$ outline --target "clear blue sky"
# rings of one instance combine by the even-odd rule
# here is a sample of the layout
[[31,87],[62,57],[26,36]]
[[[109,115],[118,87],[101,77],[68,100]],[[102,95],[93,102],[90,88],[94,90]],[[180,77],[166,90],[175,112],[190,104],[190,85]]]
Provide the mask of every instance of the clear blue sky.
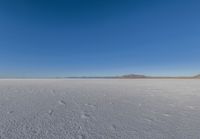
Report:
[[39,76],[54,76],[105,75],[115,75],[131,73],[136,73],[154,75],[190,75],[200,73],[200,1],[188,0],[0,0],[0,77]]

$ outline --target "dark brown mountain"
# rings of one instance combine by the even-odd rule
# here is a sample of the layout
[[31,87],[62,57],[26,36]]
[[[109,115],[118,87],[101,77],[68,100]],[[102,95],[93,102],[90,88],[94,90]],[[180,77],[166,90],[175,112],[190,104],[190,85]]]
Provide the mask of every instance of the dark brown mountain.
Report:
[[195,76],[193,77],[195,78],[200,78],[200,74],[199,74]]
[[120,78],[147,78],[147,76],[143,75],[133,74],[130,74],[126,75],[120,76]]

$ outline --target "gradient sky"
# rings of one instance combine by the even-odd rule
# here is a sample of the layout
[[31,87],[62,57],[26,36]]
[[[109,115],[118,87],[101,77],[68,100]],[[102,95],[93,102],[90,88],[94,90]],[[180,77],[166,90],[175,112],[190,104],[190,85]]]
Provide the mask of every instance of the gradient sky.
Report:
[[59,76],[72,76],[87,75],[91,76],[98,75],[115,75],[131,73],[154,75],[190,75],[200,73],[200,1],[188,0],[0,0],[0,76],[3,77],[39,77],[50,76],[48,77]]

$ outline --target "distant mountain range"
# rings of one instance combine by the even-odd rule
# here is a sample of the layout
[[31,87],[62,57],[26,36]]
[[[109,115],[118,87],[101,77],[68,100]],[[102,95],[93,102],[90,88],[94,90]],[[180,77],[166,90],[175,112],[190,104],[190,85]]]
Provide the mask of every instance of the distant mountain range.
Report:
[[121,78],[148,78],[148,76],[135,74],[130,74],[126,75],[118,76]]
[[101,78],[112,79],[145,79],[143,78],[150,79],[162,79],[160,78],[169,79],[193,79],[200,78],[200,73],[199,75],[191,76],[170,76],[172,77],[166,76],[149,76],[138,74],[126,74],[128,75],[114,76],[88,76],[72,77],[66,77],[69,78],[92,78],[90,79],[95,78],[93,79],[97,78]]
[[79,76],[63,77],[58,77],[60,76],[56,77],[13,77],[15,78],[9,77],[0,77],[0,79],[36,79],[34,78],[41,79],[45,78],[50,79],[55,79],[53,78],[60,79],[200,79],[200,74],[193,76],[150,76],[139,74],[124,74],[126,75],[110,76]]
[[195,78],[200,78],[200,74],[199,74],[195,76],[193,77]]

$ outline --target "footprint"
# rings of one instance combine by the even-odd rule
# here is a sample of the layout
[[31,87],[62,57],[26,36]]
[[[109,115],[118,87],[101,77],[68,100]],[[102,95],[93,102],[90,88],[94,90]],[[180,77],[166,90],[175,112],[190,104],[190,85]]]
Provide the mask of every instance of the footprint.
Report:
[[33,134],[37,134],[37,131],[36,130],[32,130],[32,132]]
[[165,114],[161,114],[166,117],[170,117],[171,115],[166,113]]
[[169,104],[170,107],[175,107],[175,104]]
[[140,103],[139,102],[138,107],[141,107],[143,105]]
[[196,108],[193,106],[187,106],[187,108],[190,108],[188,109],[194,110]]
[[8,111],[8,114],[10,114],[14,113],[14,111]]
[[78,128],[79,132],[82,128],[82,126],[79,126]]
[[148,122],[149,123],[153,123],[154,120],[151,118],[145,118],[144,120]]
[[56,92],[57,91],[53,90],[51,91],[54,96],[56,93]]
[[66,105],[66,102],[62,100],[60,100],[57,102],[61,105]]
[[81,118],[84,119],[90,119],[90,115],[86,113],[82,113],[84,114],[81,114]]
[[114,103],[113,102],[109,102],[110,105],[114,105]]
[[49,110],[48,113],[51,117],[53,114],[53,110]]
[[116,125],[112,124],[114,125],[111,125],[110,129],[114,131],[118,130],[117,129]]
[[96,105],[90,104],[89,103],[85,104],[85,105],[91,108],[96,108]]
[[81,134],[83,135],[78,135],[78,139],[86,139],[86,135],[85,135]]

